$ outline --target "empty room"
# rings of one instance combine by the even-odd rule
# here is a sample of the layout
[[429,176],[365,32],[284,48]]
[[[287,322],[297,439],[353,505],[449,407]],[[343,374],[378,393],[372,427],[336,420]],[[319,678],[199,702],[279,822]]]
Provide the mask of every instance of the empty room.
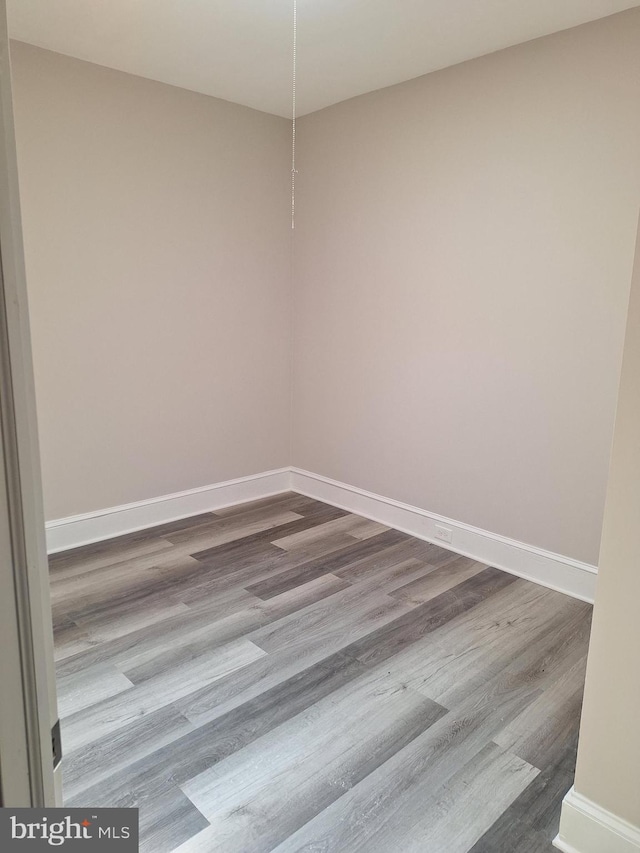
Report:
[[640,3],[627,0],[270,0],[7,0],[0,37],[0,156],[2,532],[0,751],[0,848],[14,850],[36,829],[54,845],[52,820],[78,821],[78,836],[148,853],[626,853],[640,850],[640,621],[640,241]]

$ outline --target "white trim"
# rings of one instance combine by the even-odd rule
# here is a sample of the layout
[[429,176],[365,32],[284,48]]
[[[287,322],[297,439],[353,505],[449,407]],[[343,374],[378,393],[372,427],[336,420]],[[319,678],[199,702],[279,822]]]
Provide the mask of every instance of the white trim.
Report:
[[559,834],[553,841],[554,846],[565,853],[638,853],[640,849],[640,829],[598,805],[578,792],[572,787],[563,800]]
[[[461,554],[592,604],[594,599],[597,567],[450,519],[404,503],[297,468],[291,468],[291,490],[369,518],[424,540],[435,543]],[[435,524],[442,524],[453,529],[452,543],[447,544],[435,536]]]
[[[292,490],[377,521],[421,539],[438,544],[451,550],[587,602],[593,602],[597,570],[594,566],[483,530],[374,493],[296,468],[282,468],[190,490],[47,522],[47,544],[49,553],[66,550],[198,514]],[[435,524],[442,524],[452,529],[452,542],[447,544],[435,536]]]
[[46,527],[48,553],[53,553],[107,539],[168,522],[233,505],[266,497],[286,491],[290,488],[290,469],[282,468],[198,488],[47,522]]

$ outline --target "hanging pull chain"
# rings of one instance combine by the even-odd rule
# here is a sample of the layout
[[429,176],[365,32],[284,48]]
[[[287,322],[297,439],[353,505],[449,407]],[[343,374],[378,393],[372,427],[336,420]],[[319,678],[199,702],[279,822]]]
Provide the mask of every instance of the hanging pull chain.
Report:
[[293,39],[292,84],[292,153],[291,176],[291,228],[295,229],[295,187],[296,165],[296,101],[297,39],[297,0],[293,0]]

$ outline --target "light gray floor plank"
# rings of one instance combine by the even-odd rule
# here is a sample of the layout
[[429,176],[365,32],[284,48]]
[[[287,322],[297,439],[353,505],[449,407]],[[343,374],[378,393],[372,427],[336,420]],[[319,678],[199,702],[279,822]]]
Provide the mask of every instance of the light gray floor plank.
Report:
[[333,651],[370,632],[375,624],[385,624],[412,608],[383,594],[364,595],[356,586],[350,586],[330,597],[297,611],[273,624],[253,631],[249,636],[259,646],[270,652],[286,649],[303,643],[304,648],[321,645]]
[[70,618],[62,616],[58,619],[54,631],[54,655],[56,662],[60,661],[91,649],[97,644],[89,638],[88,634],[77,626]]
[[60,717],[64,718],[132,688],[133,684],[124,674],[111,665],[107,664],[100,664],[58,679],[57,684],[58,710]]
[[472,577],[488,567],[486,565],[465,557],[460,557],[438,568],[418,580],[408,581],[394,590],[390,594],[406,603],[414,605],[423,604]]
[[428,637],[415,644],[396,658],[396,671],[403,682],[447,707],[452,707],[472,690],[512,661],[541,637],[552,636],[565,625],[574,602],[560,598],[554,593],[523,581],[516,583],[445,624]]
[[444,712],[436,703],[424,704],[418,696],[400,688],[385,675],[367,673],[347,686],[320,700],[310,709],[182,786],[183,790],[210,822],[207,835],[224,849],[236,853],[265,853],[301,826],[424,730]]
[[402,836],[402,850],[411,853],[466,853],[537,776],[539,771],[515,756],[490,743],[446,783],[438,789],[423,803],[423,807],[416,820],[407,825],[403,815],[396,814],[367,846],[368,853],[386,853],[393,848],[396,839]]
[[[393,565],[376,571],[357,581],[348,581],[364,595],[377,592],[397,598],[394,593],[398,588],[408,583],[422,579],[434,571],[434,567],[427,564],[416,558],[410,558],[403,560],[399,560]],[[410,608],[418,605],[411,602],[403,601]],[[341,573],[339,577],[345,577]]]
[[[290,853],[305,850],[367,851],[388,825],[398,815],[408,826],[420,819],[426,803],[433,791],[447,782],[491,742],[495,733],[526,706],[534,694],[528,688],[514,687],[502,694],[496,684],[485,693],[470,698],[464,707],[449,712],[324,810],[277,848],[278,853]],[[501,695],[502,701],[495,699]]]
[[116,540],[108,540],[95,546],[96,552],[92,553],[94,546],[87,546],[87,549],[76,549],[72,552],[53,555],[49,559],[52,589],[59,583],[72,578],[85,575],[95,570],[117,566],[121,567],[138,557],[148,558],[152,559],[163,552],[167,552],[172,549],[172,544],[162,539],[151,538],[147,540],[122,545]]
[[108,642],[92,643],[88,649],[82,650],[60,661],[57,667],[58,677],[63,677],[71,673],[85,670],[100,662],[112,663],[120,670],[141,664],[184,642],[188,642],[191,636],[203,630],[211,630],[220,617],[248,608],[258,601],[254,596],[242,589],[233,589],[225,592],[214,599],[203,602],[196,608],[189,606],[178,614],[164,620],[160,623],[155,623]]
[[141,717],[167,705],[189,694],[197,687],[210,684],[244,667],[266,654],[247,639],[241,639],[201,655],[186,664],[155,677],[127,691],[126,696],[117,695],[99,704],[66,718],[63,728],[63,739],[66,749],[75,750],[123,727]]
[[[170,704],[145,715],[125,726],[73,751],[65,752],[63,763],[63,792],[66,806],[93,806],[118,807],[123,796],[130,797],[132,792],[130,768],[151,755],[165,752],[196,728]],[[116,789],[112,781],[119,779]]]
[[178,574],[195,567],[201,570],[200,564],[190,556],[176,556],[173,550],[164,550],[158,553],[143,556],[116,566],[96,569],[84,574],[69,578],[52,585],[52,606],[55,614],[73,611],[85,613],[109,608],[113,610],[138,592],[156,588],[168,571]]
[[[290,548],[282,548],[282,550],[293,554],[298,561],[306,561],[322,557],[333,552],[337,552],[357,544],[359,540],[347,533],[338,532],[334,533],[330,536],[314,537],[307,541]],[[274,540],[273,544],[277,547],[282,547],[277,543],[284,540]]]
[[152,600],[134,601],[121,606],[115,613],[111,611],[97,615],[82,616],[74,614],[74,620],[80,629],[85,631],[91,641],[99,643],[106,642],[140,630],[151,625],[166,621],[172,617],[188,613],[188,607],[182,601],[167,599],[162,592]]

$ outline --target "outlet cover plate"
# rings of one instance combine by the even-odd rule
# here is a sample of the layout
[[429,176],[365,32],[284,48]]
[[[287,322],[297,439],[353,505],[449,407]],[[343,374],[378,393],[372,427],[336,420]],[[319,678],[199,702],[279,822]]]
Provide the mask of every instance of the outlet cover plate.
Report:
[[453,531],[452,529],[436,523],[435,528],[435,537],[441,540],[450,544],[452,543]]

